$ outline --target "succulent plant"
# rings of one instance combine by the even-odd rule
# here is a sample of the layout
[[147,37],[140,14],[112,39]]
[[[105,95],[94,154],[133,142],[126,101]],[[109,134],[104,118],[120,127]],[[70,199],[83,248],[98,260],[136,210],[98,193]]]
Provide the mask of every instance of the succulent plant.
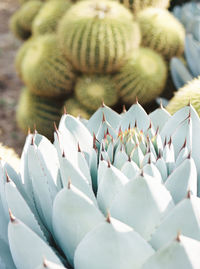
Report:
[[72,115],[76,117],[81,117],[87,119],[89,119],[92,114],[92,112],[90,111],[85,107],[75,98],[70,98],[65,102],[64,106],[68,114]]
[[133,16],[126,8],[114,1],[108,1],[104,0],[100,2],[95,0],[96,1],[81,1],[71,7],[61,20],[58,26],[58,35],[63,52],[77,70],[87,73],[102,73],[113,72],[119,69],[124,63],[131,50],[139,46],[140,38],[139,26],[133,21]]
[[54,122],[58,123],[62,112],[63,102],[58,100],[50,99],[33,94],[28,88],[23,88],[21,94],[18,105],[16,114],[18,126],[27,134],[29,128],[32,132],[36,128],[42,134],[46,136],[50,139],[52,139],[52,131]]
[[164,89],[167,77],[167,66],[161,55],[160,55],[151,49],[147,48],[139,48],[138,50],[133,52],[130,56],[128,61],[114,77],[116,87],[121,98],[123,102],[130,104],[134,103],[136,96],[142,105],[153,100],[160,95],[163,90]]
[[72,4],[69,0],[52,0],[50,1],[45,3],[35,18],[32,26],[33,34],[38,35],[38,34],[42,35],[47,33],[51,33],[56,31],[58,21],[60,20],[66,11]]
[[31,35],[31,32],[26,30],[20,25],[19,21],[20,17],[19,19],[19,13],[17,12],[11,17],[9,25],[12,32],[18,39],[24,40],[28,39]]
[[28,135],[21,159],[21,170],[18,175],[8,164],[1,162],[0,177],[0,268],[19,269],[59,268],[92,269],[108,269],[112,268],[141,269],[169,268],[198,269],[200,265],[199,255],[200,249],[200,167],[199,163],[200,140],[198,135],[200,131],[200,120],[192,105],[184,107],[172,116],[162,107],[148,115],[137,102],[126,112],[118,114],[105,105],[99,108],[87,122],[67,114],[62,117],[59,126],[55,131],[53,145],[45,137],[36,133]]
[[192,2],[184,4],[185,5],[174,7],[173,12],[174,16],[183,24],[186,30],[186,32],[192,34],[194,38],[195,39],[200,42],[200,3],[197,1],[192,1]]
[[178,89],[184,86],[187,82],[191,81],[194,77],[198,77],[200,74],[200,66],[199,62],[200,52],[200,43],[194,39],[191,35],[187,35],[185,41],[185,49],[184,53],[185,55],[185,62],[184,62],[180,59],[175,57],[171,59],[170,65],[171,75],[173,79],[173,81],[177,89]]
[[143,10],[137,14],[138,21],[140,26],[142,38],[142,45],[149,47],[161,54],[168,60],[175,56],[180,56],[183,54],[184,48],[185,30],[181,23],[168,11],[163,9],[155,8],[148,8]]
[[59,47],[57,43],[57,39],[55,34],[50,34],[48,35],[40,36],[37,38],[37,42],[33,42],[28,49],[22,62],[22,76],[27,85],[33,93],[41,96],[54,97],[62,97],[67,95],[72,89],[75,77],[71,64],[65,59],[60,51]]
[[116,104],[118,100],[118,95],[116,87],[114,81],[113,81],[111,76],[106,75],[102,76],[98,75],[86,75],[78,78],[78,79],[75,86],[75,94],[80,103],[88,109],[93,111],[99,108],[99,107],[102,103],[104,101],[107,105],[112,106]]
[[147,8],[148,7],[152,7],[165,8],[169,7],[170,0],[118,0],[119,2],[123,4],[132,11],[136,13],[143,9]]
[[169,102],[166,109],[172,114],[189,103],[191,103],[194,107],[199,115],[200,115],[200,104],[199,106],[200,98],[200,77],[198,77],[186,83],[186,85],[185,85],[177,91],[175,92],[174,96]]

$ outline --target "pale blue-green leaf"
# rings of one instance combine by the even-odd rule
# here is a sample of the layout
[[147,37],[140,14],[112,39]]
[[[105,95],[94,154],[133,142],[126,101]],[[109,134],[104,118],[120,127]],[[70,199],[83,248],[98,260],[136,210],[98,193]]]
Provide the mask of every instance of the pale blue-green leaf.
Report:
[[152,163],[149,164],[148,162],[142,169],[144,174],[146,174],[154,178],[157,182],[162,183],[163,183],[161,174],[160,173],[157,167]]
[[85,235],[98,224],[104,220],[104,217],[97,207],[94,204],[87,196],[76,188],[71,185],[65,188],[58,193],[55,199],[53,209],[53,216],[52,218],[54,234],[57,242],[62,249],[71,265],[73,265],[74,252],[77,246]]
[[33,144],[29,149],[28,154],[28,162],[29,172],[32,182],[34,197],[35,203],[40,216],[43,221],[50,231],[52,231],[52,227],[51,220],[53,201],[56,194],[56,192],[54,192],[54,196],[52,196],[53,191],[49,189],[51,186],[49,184],[44,167],[40,166],[42,165],[40,161],[39,157],[37,153],[37,150]]
[[97,134],[98,130],[103,118],[103,114],[104,114],[106,121],[111,125],[113,129],[116,129],[119,125],[121,118],[121,116],[113,110],[110,108],[104,105],[105,106],[100,107],[92,116],[88,121],[87,127],[88,129],[91,133],[92,135],[93,133]]
[[167,269],[174,269],[178,268],[185,269],[196,269],[200,268],[200,261],[199,257],[200,247],[200,242],[191,238],[180,235],[177,240],[175,239],[162,248],[158,250],[155,254],[150,257],[142,267],[142,269],[154,269],[158,268]]
[[167,168],[168,175],[172,172],[175,166],[175,158],[174,147],[172,143],[170,142],[168,142],[164,148],[163,151],[163,158],[166,164]]
[[86,195],[95,203],[96,203],[96,200],[94,194],[92,190],[92,186],[89,183],[87,179],[83,174],[81,170],[74,166],[68,159],[63,157],[60,164],[60,168],[62,181],[64,187],[66,187],[68,184],[69,178],[72,182],[72,184]]
[[176,237],[178,232],[180,232],[184,235],[200,241],[200,216],[199,212],[200,204],[200,198],[191,195],[190,199],[186,198],[176,205],[176,207],[166,216],[153,234],[151,238],[150,243],[156,250],[160,248]]
[[193,78],[191,74],[190,73],[187,68],[180,59],[176,58],[172,58],[171,62],[170,63],[170,70],[173,81],[177,90],[178,90],[184,86],[187,82],[192,80]]
[[66,269],[65,267],[58,264],[52,262],[44,258],[42,264],[41,264],[36,268],[34,269]]
[[160,157],[156,162],[156,164],[155,164],[158,169],[159,170],[162,177],[163,182],[165,182],[168,176],[167,168],[166,163],[162,157]]
[[143,158],[141,167],[143,167],[150,162],[155,163],[156,161],[156,159],[153,153],[152,152],[148,152],[150,153],[145,154],[144,158]]
[[136,146],[132,153],[131,158],[138,166],[139,167],[143,166],[142,165],[142,162],[144,158],[143,152],[142,151],[139,146],[140,145],[136,145]]
[[122,189],[125,184],[128,183],[129,179],[119,170],[115,167],[110,164],[107,164],[109,165],[105,168],[105,172],[103,173],[103,177],[98,179],[99,181],[98,189],[97,194],[97,199],[99,207],[104,214],[106,215],[112,203],[116,196]]
[[132,228],[117,220],[113,218],[111,218],[109,223],[105,221],[97,226],[87,234],[78,246],[75,255],[75,268],[78,269],[112,269],[122,269],[120,268],[129,269],[139,269],[144,262],[152,255],[153,255],[154,251],[150,245],[136,232]]
[[12,257],[10,251],[8,244],[0,237],[0,268],[3,269],[16,269],[16,266],[14,265]]
[[107,168],[108,164],[109,163],[104,160],[100,160],[98,167],[97,179],[98,185],[100,184],[100,180],[104,177],[104,174]]
[[84,176],[87,180],[90,186],[91,184],[92,186],[92,182],[90,172],[89,166],[86,160],[83,152],[78,152],[78,166],[81,172],[82,172]]
[[170,117],[170,114],[162,107],[160,108],[159,108],[155,110],[151,113],[149,115],[150,118],[153,126],[156,131],[158,127],[159,128],[159,132],[161,131],[163,127],[166,123]]
[[150,118],[140,104],[137,103],[137,104],[132,105],[131,107],[126,113],[123,117],[123,119],[119,125],[122,129],[122,131],[126,131],[124,130],[128,129],[130,123],[130,127],[132,128],[135,126],[135,122],[136,123],[139,130],[143,130],[143,132],[146,132],[150,124]]
[[13,182],[7,182],[5,185],[6,201],[7,199],[8,206],[12,213],[25,224],[29,227],[36,233],[44,240],[46,240],[46,239],[42,231],[41,230],[39,225],[33,214],[30,209],[21,195],[18,191],[14,184],[11,183]]
[[128,161],[125,163],[124,164],[121,169],[121,171],[128,179],[132,180],[139,175],[140,171],[140,170],[136,163],[131,160],[132,161]]
[[96,134],[96,137],[98,141],[102,141],[102,140],[107,132],[108,131],[111,136],[115,139],[117,136],[117,131],[116,133],[115,129],[112,128],[111,124],[106,121],[104,121],[100,123],[99,128]]
[[187,35],[185,39],[185,55],[187,62],[188,65],[190,70],[191,71],[193,76],[196,77],[200,75],[200,64],[198,58],[199,60],[200,54],[200,46],[199,42],[195,40],[192,36],[193,35]]
[[158,105],[162,104],[163,107],[167,107],[168,103],[169,105],[169,100],[163,97],[157,97],[155,100]]
[[189,190],[193,195],[197,195],[197,173],[195,164],[193,159],[192,158],[190,159],[185,159],[171,174],[167,179],[165,183],[166,188],[169,190],[175,203],[176,204],[183,199],[185,198]]
[[17,269],[34,269],[41,264],[43,257],[45,257],[53,262],[58,263],[56,264],[62,265],[59,259],[49,246],[36,234],[33,231],[20,221],[16,219],[15,221],[10,222],[8,228],[8,232],[9,244],[12,256]]
[[121,170],[122,166],[127,162],[128,158],[128,157],[123,147],[121,147],[123,148],[116,153],[115,152],[114,161],[113,165],[120,170]]
[[62,136],[63,148],[66,155],[67,156],[72,158],[71,154],[75,151],[77,152],[77,148],[78,142],[80,146],[82,151],[86,154],[86,159],[88,160],[90,155],[93,144],[93,138],[92,136],[86,127],[76,118],[70,115],[64,115],[61,119],[60,125],[59,126],[59,130]]
[[161,221],[161,219],[169,213],[173,209],[174,205],[172,198],[169,192],[163,185],[159,183],[153,178],[148,176],[147,180],[144,176],[140,176],[126,184],[119,193],[112,204],[110,212],[112,216],[118,219],[131,226],[147,240],[149,239],[152,233]]
[[108,147],[107,150],[107,151],[109,158],[110,162],[113,163],[114,155],[114,144],[111,142]]
[[93,148],[91,154],[89,162],[90,172],[92,181],[92,185],[94,193],[96,194],[97,190],[97,185],[98,187],[97,180],[97,172],[98,168],[97,163],[98,155],[97,157],[98,153],[97,150]]
[[186,145],[184,146],[183,147],[180,151],[177,157],[175,165],[177,168],[187,157],[188,159],[188,157],[190,153],[190,151],[188,149]]

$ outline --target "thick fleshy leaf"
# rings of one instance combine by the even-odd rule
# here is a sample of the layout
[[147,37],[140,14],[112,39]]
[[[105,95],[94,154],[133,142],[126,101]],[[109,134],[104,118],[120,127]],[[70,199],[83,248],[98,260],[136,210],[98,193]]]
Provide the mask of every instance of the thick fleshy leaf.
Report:
[[142,171],[143,169],[143,173],[148,175],[152,177],[156,180],[157,180],[157,182],[161,183],[163,182],[162,179],[161,175],[157,167],[152,163],[148,164],[147,164],[143,167]]
[[142,269],[161,269],[159,268],[166,269],[175,269],[179,268],[184,269],[196,269],[200,268],[200,261],[199,257],[200,249],[200,242],[198,241],[182,235],[178,235],[177,238],[159,250],[147,260]]
[[0,237],[0,268],[3,269],[16,269],[15,265],[14,265],[12,257],[10,251],[8,244]]
[[52,262],[46,259],[44,259],[41,265],[40,265],[36,268],[34,269],[66,269],[66,268],[58,264]]
[[187,82],[192,80],[193,78],[192,76],[181,60],[180,60],[177,58],[172,58],[171,62],[170,63],[170,69],[172,78],[174,83],[177,90],[183,87]]
[[200,241],[200,217],[199,213],[200,203],[200,198],[193,196],[189,197],[191,198],[186,198],[176,205],[176,206],[162,222],[155,232],[153,234],[150,242],[154,249],[158,249],[166,244],[175,238],[178,232],[180,232],[184,235]]
[[101,210],[104,214],[107,214],[108,210],[109,210],[112,203],[116,196],[121,190],[125,184],[129,181],[127,177],[119,170],[113,166],[109,163],[105,169],[105,172],[103,173],[103,177],[98,179],[100,183],[99,184],[97,194],[97,198],[98,204]]
[[170,194],[162,184],[157,182],[155,179],[150,177],[146,178],[142,176],[140,176],[132,181],[126,184],[116,197],[112,204],[110,212],[112,216],[122,221],[132,227],[146,239],[148,240],[151,234],[160,222],[162,218],[168,214],[173,208],[174,204]]
[[192,158],[191,159],[187,159],[172,172],[165,183],[166,188],[169,190],[175,203],[177,203],[186,197],[186,196],[189,190],[192,194],[196,196],[197,194],[197,176],[196,167],[194,162]]
[[94,194],[92,190],[92,186],[89,183],[87,179],[79,168],[74,166],[66,157],[63,157],[60,163],[60,169],[63,186],[66,187],[68,184],[68,180],[71,179],[71,182],[72,180],[74,186],[84,193],[86,195],[95,203],[96,201]]
[[93,136],[93,133],[97,134],[98,130],[103,118],[103,114],[104,115],[107,122],[111,125],[113,129],[116,129],[119,125],[121,118],[121,116],[113,110],[105,105],[103,105],[95,112],[89,120],[87,124],[88,131],[89,130]]
[[46,239],[38,223],[30,209],[21,195],[18,191],[14,184],[11,183],[13,182],[7,182],[5,186],[6,200],[8,204],[8,207],[17,218],[19,219],[42,238],[43,240],[47,240]]
[[118,269],[124,268],[129,269],[139,269],[144,262],[152,255],[153,255],[154,251],[148,243],[137,233],[130,227],[119,221],[113,218],[109,219],[109,222],[105,221],[97,226],[92,231],[87,234],[78,246],[75,255],[75,268],[78,269],[109,269],[113,268]]
[[130,109],[126,112],[119,126],[121,126],[122,131],[124,131],[129,128],[129,124],[132,129],[135,125],[135,123],[136,123],[139,130],[143,130],[143,132],[146,132],[150,124],[150,118],[142,107],[139,103],[135,103],[137,104],[132,105]]
[[128,161],[122,166],[121,171],[127,178],[131,180],[135,178],[139,175],[140,171],[140,170],[136,163],[131,160],[129,161]]
[[77,151],[77,147],[78,143],[79,143],[81,150],[85,153],[86,157],[87,161],[88,160],[90,155],[93,144],[93,138],[89,131],[88,130],[81,121],[74,117],[70,115],[64,115],[61,119],[59,126],[59,130],[62,135],[63,139],[63,145],[65,154],[70,158],[70,156],[71,152],[76,151]]
[[153,125],[153,126],[156,131],[158,127],[159,128],[159,132],[161,131],[163,127],[166,123],[170,117],[170,114],[162,107],[157,109],[156,110],[149,114],[149,116]]
[[159,157],[161,158],[157,158],[159,159],[157,160],[155,165],[158,169],[159,170],[162,177],[163,182],[165,182],[168,176],[168,173],[166,163],[162,157]]
[[119,150],[119,151],[115,153],[114,160],[114,161],[113,165],[120,170],[121,170],[121,169],[126,162],[128,161],[128,157],[123,147]]
[[104,220],[103,215],[90,199],[83,193],[69,183],[68,188],[65,188],[58,193],[55,199],[53,209],[53,216],[52,218],[54,234],[57,242],[62,249],[71,265],[73,265],[74,252],[77,246],[85,235],[98,224]]
[[50,246],[45,243],[42,239],[29,228],[24,224],[18,220],[13,220],[9,224],[8,228],[8,232],[9,244],[12,256],[17,269],[35,269],[35,267],[39,266],[44,257],[60,265],[62,265],[59,259],[56,255],[52,250]]
[[198,60],[200,56],[200,47],[199,42],[197,42],[191,35],[187,35],[185,41],[185,55],[187,62],[188,65],[190,70],[191,70],[193,76],[196,77],[200,75],[200,64]]

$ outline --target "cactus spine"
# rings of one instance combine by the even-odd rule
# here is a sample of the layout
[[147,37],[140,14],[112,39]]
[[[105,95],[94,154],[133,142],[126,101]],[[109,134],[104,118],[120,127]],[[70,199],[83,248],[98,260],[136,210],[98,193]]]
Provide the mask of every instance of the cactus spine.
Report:
[[164,61],[160,55],[154,51],[148,48],[140,48],[132,54],[129,60],[121,69],[119,73],[114,76],[115,82],[120,96],[123,102],[130,104],[134,103],[136,97],[138,98],[140,103],[144,104],[151,101],[161,93],[164,88],[167,76],[167,67]]
[[79,78],[76,84],[75,89],[75,94],[80,103],[84,105],[86,107],[91,110],[95,110],[99,108],[103,101],[110,106],[112,106],[116,104],[118,100],[118,97],[117,90],[111,77],[109,76],[98,76],[96,75],[92,76],[88,76],[84,76]]
[[148,47],[149,47],[163,55],[166,59],[170,59],[174,56],[181,56],[184,50],[185,31],[181,23],[168,11],[163,9],[155,8],[148,8],[140,12],[139,12],[137,16],[141,31],[142,39],[142,45]]
[[76,69],[86,73],[102,73],[113,72],[119,69],[124,63],[129,53],[134,47],[138,47],[140,40],[140,35],[138,25],[134,24],[132,15],[128,10],[117,3],[112,1],[102,1],[100,2],[96,1],[82,1],[74,5],[66,14],[61,21],[58,27],[58,34],[63,52],[72,63]]
[[136,13],[143,9],[144,9],[151,6],[154,7],[163,8],[167,8],[169,5],[170,0],[118,0],[119,2],[123,4],[132,11]]
[[62,55],[58,46],[57,43],[56,35],[52,34],[41,36],[37,37],[37,42],[33,43],[28,50],[23,60],[22,66],[22,70],[23,78],[25,82],[32,92],[41,96],[54,97],[59,97],[66,96],[72,89],[73,84],[75,76],[71,65]]
[[167,107],[165,108],[172,114],[173,114],[181,108],[189,104],[190,103],[193,105],[199,115],[200,115],[200,77],[197,78],[191,81],[183,87],[177,91],[176,91],[174,96],[170,101]]
[[43,35],[41,34],[51,33],[56,31],[58,21],[60,20],[66,11],[71,5],[71,2],[68,0],[64,0],[56,1],[58,0],[53,0],[44,4],[40,11],[34,20],[33,25],[33,33]]

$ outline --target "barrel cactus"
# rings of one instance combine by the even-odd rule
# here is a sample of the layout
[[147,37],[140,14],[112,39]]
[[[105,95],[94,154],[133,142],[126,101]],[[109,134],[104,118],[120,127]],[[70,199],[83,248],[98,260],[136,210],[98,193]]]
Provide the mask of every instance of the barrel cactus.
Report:
[[88,121],[66,114],[62,116],[58,129],[55,125],[54,145],[46,138],[36,132],[28,135],[26,141],[21,160],[21,170],[18,175],[11,166],[1,160],[0,179],[0,268],[13,269],[65,268],[84,269],[123,269],[143,269],[166,268],[198,269],[200,265],[199,253],[200,249],[200,167],[199,162],[200,140],[198,135],[200,131],[200,120],[192,105],[184,107],[172,116],[162,107],[148,115],[137,101],[128,111],[121,114],[116,113],[104,104],[96,111]]
[[149,47],[155,50],[162,55],[168,60],[174,56],[182,56],[184,49],[184,45],[185,31],[182,25],[169,11],[162,9],[151,7],[141,11],[137,14],[138,20],[140,26],[142,37],[142,45]]
[[123,65],[127,57],[131,50],[139,46],[140,38],[139,26],[133,21],[133,15],[124,7],[116,2],[104,0],[100,2],[94,1],[82,1],[71,7],[70,11],[65,14],[58,26],[58,35],[63,52],[77,70],[87,73],[102,73],[113,72],[119,69],[119,67]]

